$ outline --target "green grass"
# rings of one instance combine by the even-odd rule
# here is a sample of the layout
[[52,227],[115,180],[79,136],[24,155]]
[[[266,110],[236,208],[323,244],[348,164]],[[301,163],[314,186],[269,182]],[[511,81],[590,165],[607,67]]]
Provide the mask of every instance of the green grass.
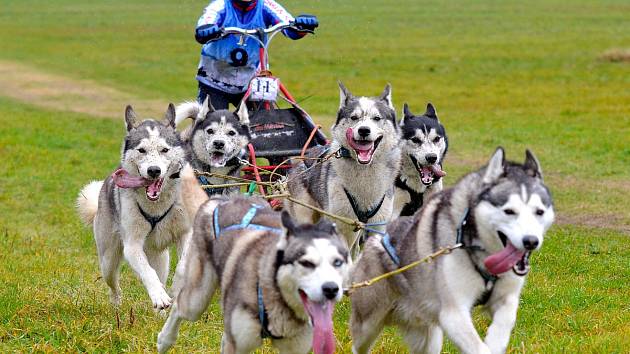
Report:
[[[630,68],[627,63],[607,63],[597,58],[609,48],[627,47],[630,40],[629,4],[625,1],[438,2],[412,1],[386,2],[373,0],[292,2],[282,1],[292,13],[316,13],[322,22],[317,36],[294,42],[278,38],[272,49],[272,68],[298,98],[310,97],[302,105],[329,126],[338,104],[336,80],[341,79],[356,94],[376,95],[388,81],[393,84],[396,107],[407,101],[414,112],[421,112],[427,101],[433,101],[448,130],[452,149],[446,163],[447,185],[484,162],[498,144],[506,147],[508,158],[522,160],[526,146],[538,155],[555,198],[557,213],[564,224],[552,227],[541,252],[532,258],[533,269],[522,296],[518,320],[510,344],[511,352],[622,353],[630,349],[629,262],[630,188]],[[83,183],[106,176],[117,164],[123,131],[122,117],[112,120],[40,109],[0,97],[0,250],[0,352],[121,351],[152,351],[163,320],[152,313],[146,292],[127,266],[122,269],[123,305],[117,315],[108,303],[105,284],[100,279],[91,232],[80,225],[73,209],[74,198]],[[176,101],[193,98],[195,91],[194,75],[199,49],[191,33],[205,1],[107,1],[79,3],[68,0],[50,2],[5,0],[0,11],[0,60],[13,60],[72,78],[89,79],[144,97]],[[217,352],[222,323],[216,302],[200,322],[183,325],[176,350]],[[340,352],[348,352],[351,344],[347,329],[348,301],[338,307],[335,323]],[[388,329],[375,350],[380,353],[407,352],[395,330]],[[483,333],[489,321],[477,312],[474,319]],[[445,352],[456,351],[447,343]]]

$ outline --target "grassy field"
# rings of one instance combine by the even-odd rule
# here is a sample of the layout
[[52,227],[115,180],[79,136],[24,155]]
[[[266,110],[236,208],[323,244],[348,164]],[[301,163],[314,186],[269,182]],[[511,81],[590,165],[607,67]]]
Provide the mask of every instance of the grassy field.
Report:
[[[630,47],[630,5],[625,1],[537,1],[523,2],[459,1],[439,3],[412,1],[387,2],[372,0],[282,2],[293,13],[316,13],[322,24],[317,36],[296,42],[278,39],[272,49],[272,67],[308,110],[329,127],[338,104],[336,81],[341,78],[356,94],[374,95],[389,81],[393,84],[395,105],[408,102],[417,113],[431,100],[448,130],[452,148],[446,161],[447,185],[484,162],[498,144],[506,147],[508,158],[521,160],[527,146],[538,155],[555,199],[559,223],[551,229],[541,253],[532,256],[533,269],[523,293],[518,320],[510,344],[510,352],[621,353],[630,352],[630,213],[625,208],[630,202],[630,64],[605,62],[598,57],[608,49]],[[92,179],[103,179],[117,164],[123,131],[122,116],[110,119],[40,108],[35,101],[0,98],[0,250],[0,352],[151,351],[163,320],[152,313],[146,292],[127,266],[122,269],[123,305],[117,313],[107,302],[106,285],[98,279],[99,274],[91,232],[79,224],[72,204],[80,187]],[[0,58],[73,79],[86,79],[133,94],[136,98],[179,102],[195,95],[194,75],[199,49],[191,35],[204,1],[104,1],[80,3],[68,0],[51,2],[6,0],[0,12]],[[221,329],[220,309],[214,303],[201,322],[184,325],[175,350],[217,352]],[[350,342],[347,324],[349,302],[345,301],[338,307],[335,323],[340,352],[349,352]],[[389,329],[378,343],[377,353],[406,353],[396,332]],[[474,316],[482,333],[489,321],[478,313]],[[445,352],[456,352],[448,343]]]

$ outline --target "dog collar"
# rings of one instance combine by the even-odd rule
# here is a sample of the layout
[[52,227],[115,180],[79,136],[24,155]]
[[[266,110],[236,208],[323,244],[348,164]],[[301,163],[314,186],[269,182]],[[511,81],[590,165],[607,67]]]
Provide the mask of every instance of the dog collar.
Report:
[[352,158],[352,156],[349,149],[345,148],[346,147],[342,147],[336,152],[335,157],[340,158]]
[[174,204],[171,205],[165,213],[160,216],[154,216],[150,215],[143,210],[139,203],[137,203],[140,213],[151,226],[151,231],[149,232],[153,231],[157,224],[166,217],[172,208],[173,208]]

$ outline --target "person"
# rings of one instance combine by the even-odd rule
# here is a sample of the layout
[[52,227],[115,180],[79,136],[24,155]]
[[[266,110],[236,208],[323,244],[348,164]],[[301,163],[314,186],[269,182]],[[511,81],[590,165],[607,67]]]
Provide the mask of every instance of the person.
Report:
[[287,22],[294,21],[295,28],[287,28],[282,32],[286,37],[296,40],[315,30],[318,25],[318,19],[312,15],[300,15],[295,18],[279,4],[272,0],[212,0],[205,9],[198,21],[195,33],[195,40],[202,44],[201,57],[196,78],[199,86],[198,102],[203,103],[208,95],[215,109],[228,109],[229,102],[237,107],[248,88],[249,81],[255,76],[260,61],[259,52],[260,45],[255,39],[236,35],[230,35],[223,37],[222,28],[229,27],[238,27],[244,29],[266,28],[281,22]]

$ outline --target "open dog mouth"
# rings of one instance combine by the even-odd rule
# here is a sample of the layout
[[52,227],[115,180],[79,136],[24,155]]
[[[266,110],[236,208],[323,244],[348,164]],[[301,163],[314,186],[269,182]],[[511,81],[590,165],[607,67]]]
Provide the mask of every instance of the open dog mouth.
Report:
[[346,131],[346,138],[351,148],[355,151],[357,155],[357,159],[360,164],[368,164],[372,161],[374,153],[375,152],[383,137],[381,136],[374,141],[368,140],[355,140],[352,128],[348,128]]
[[212,151],[210,154],[211,167],[224,167],[228,159],[227,156],[224,151]]
[[439,164],[425,165],[421,165],[415,157],[411,155],[409,156],[413,163],[420,176],[421,182],[426,186],[432,185],[435,176],[442,177],[446,176],[446,172],[444,172]]
[[307,294],[303,290],[299,290],[299,294],[304,307],[309,316],[310,317],[313,329],[312,348],[314,354],[331,354],[335,352],[336,343],[333,331],[333,320],[332,318],[334,306],[334,302],[331,300],[325,300],[321,302],[316,302],[309,299]]
[[145,178],[141,176],[134,176],[130,174],[125,170],[119,167],[112,175],[115,184],[120,188],[136,188],[145,187],[146,196],[148,200],[153,201],[159,200],[160,195],[164,179],[160,178],[153,180]]
[[519,250],[511,244],[506,235],[502,231],[497,231],[499,238],[504,246],[503,250],[500,251],[491,255],[484,260],[484,264],[487,270],[494,275],[498,275],[506,272],[511,269],[518,275],[526,275],[529,271],[529,258],[530,252]]

